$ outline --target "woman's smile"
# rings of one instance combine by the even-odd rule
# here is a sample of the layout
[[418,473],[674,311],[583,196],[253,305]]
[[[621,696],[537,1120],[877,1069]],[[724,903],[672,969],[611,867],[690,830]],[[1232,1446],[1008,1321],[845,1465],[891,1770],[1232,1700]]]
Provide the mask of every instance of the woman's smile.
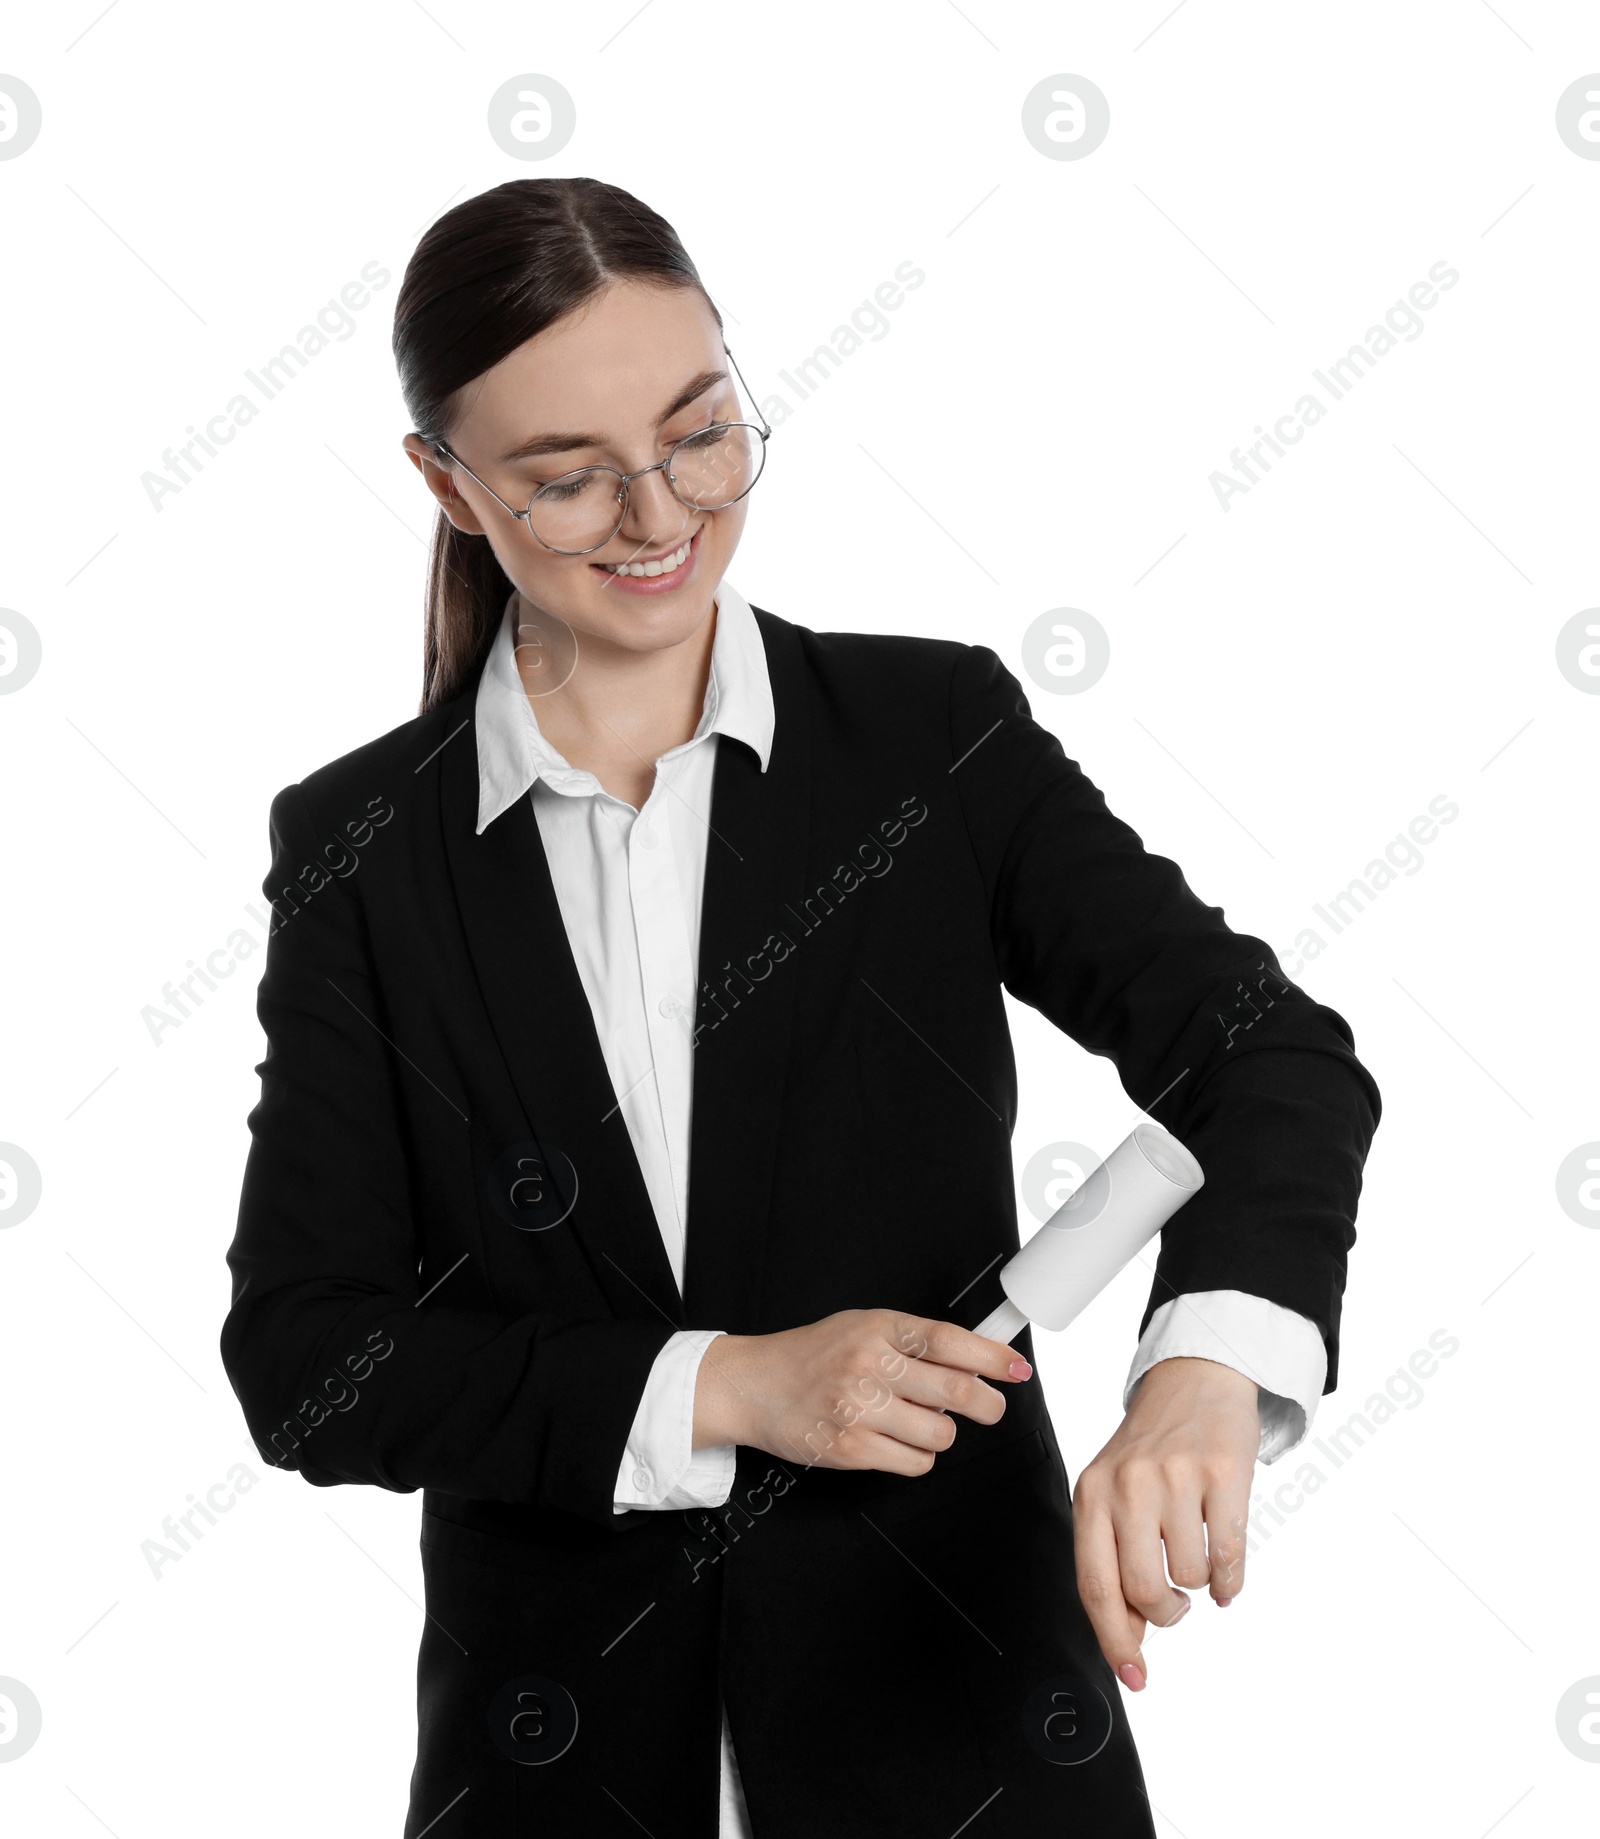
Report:
[[589,565],[605,577],[605,586],[628,594],[653,595],[670,592],[688,583],[695,576],[701,535],[705,528],[703,523],[690,540],[669,551],[656,551],[648,558],[598,563]]

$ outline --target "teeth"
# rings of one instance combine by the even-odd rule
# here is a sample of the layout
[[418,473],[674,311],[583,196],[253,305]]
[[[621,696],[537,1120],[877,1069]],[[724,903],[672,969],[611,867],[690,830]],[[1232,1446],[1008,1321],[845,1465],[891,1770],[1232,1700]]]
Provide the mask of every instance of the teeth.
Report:
[[692,539],[672,554],[659,560],[644,563],[604,564],[606,571],[615,574],[637,577],[655,577],[673,572],[688,558],[692,545]]

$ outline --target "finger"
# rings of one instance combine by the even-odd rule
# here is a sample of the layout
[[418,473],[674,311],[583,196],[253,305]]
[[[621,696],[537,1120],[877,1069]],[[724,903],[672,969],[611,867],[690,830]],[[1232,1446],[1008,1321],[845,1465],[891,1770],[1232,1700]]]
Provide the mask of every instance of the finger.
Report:
[[1163,1561],[1160,1518],[1152,1503],[1142,1502],[1136,1506],[1113,1504],[1111,1516],[1116,1542],[1122,1592],[1127,1604],[1148,1622],[1160,1627],[1171,1627],[1190,1608],[1190,1597],[1168,1584]]
[[1032,1365],[1008,1344],[978,1335],[951,1322],[905,1315],[895,1319],[913,1332],[920,1344],[913,1346],[897,1339],[908,1355],[964,1373],[999,1382],[1018,1382],[1032,1375]]
[[1166,1553],[1166,1568],[1173,1584],[1186,1589],[1202,1589],[1211,1581],[1202,1493],[1197,1481],[1196,1486],[1171,1492],[1161,1512],[1161,1534]]
[[936,1455],[949,1448],[955,1439],[956,1427],[949,1416],[940,1411],[898,1397],[858,1419],[858,1428],[864,1433],[869,1432]]
[[1248,1496],[1253,1470],[1246,1470],[1237,1481],[1208,1490],[1203,1505],[1208,1546],[1210,1593],[1219,1606],[1226,1606],[1244,1586],[1248,1515]]
[[974,1375],[925,1360],[911,1360],[894,1383],[894,1390],[900,1397],[939,1413],[952,1411],[980,1423],[995,1424],[1004,1416],[1007,1400],[1002,1392]]
[[[875,1470],[914,1478],[927,1473],[936,1459],[936,1452],[884,1434],[871,1426],[858,1425],[846,1433],[834,1433],[830,1441],[822,1442],[819,1429],[817,1444],[797,1453],[797,1459],[809,1466],[853,1470]],[[948,1428],[949,1420],[936,1414],[927,1414],[936,1422]]]
[[1115,1534],[1109,1514],[1099,1506],[1084,1503],[1074,1513],[1075,1551],[1078,1592],[1105,1659],[1122,1683],[1131,1690],[1142,1690],[1148,1674],[1141,1647],[1145,1621],[1131,1611],[1122,1591]]

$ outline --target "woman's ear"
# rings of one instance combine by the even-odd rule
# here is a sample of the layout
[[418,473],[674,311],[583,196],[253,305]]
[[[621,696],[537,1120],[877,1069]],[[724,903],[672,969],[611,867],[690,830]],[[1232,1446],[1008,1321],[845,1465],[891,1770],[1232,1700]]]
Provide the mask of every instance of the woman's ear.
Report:
[[466,534],[487,535],[484,526],[471,506],[456,488],[454,469],[440,459],[436,448],[415,431],[404,436],[402,445],[454,527]]

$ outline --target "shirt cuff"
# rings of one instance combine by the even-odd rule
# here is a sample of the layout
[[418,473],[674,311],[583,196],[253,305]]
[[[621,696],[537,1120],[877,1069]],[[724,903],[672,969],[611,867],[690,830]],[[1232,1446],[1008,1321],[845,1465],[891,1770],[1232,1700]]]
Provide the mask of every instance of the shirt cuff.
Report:
[[613,1513],[639,1509],[670,1510],[718,1507],[729,1499],[735,1475],[736,1444],[692,1448],[695,1390],[700,1363],[711,1343],[724,1331],[674,1331],[655,1358],[629,1433],[614,1488]]
[[1326,1348],[1320,1330],[1308,1318],[1259,1296],[1231,1289],[1181,1295],[1157,1309],[1138,1345],[1123,1392],[1124,1411],[1144,1374],[1159,1361],[1174,1357],[1202,1357],[1233,1368],[1258,1382],[1261,1433],[1258,1461],[1269,1465],[1305,1441],[1327,1378]]

